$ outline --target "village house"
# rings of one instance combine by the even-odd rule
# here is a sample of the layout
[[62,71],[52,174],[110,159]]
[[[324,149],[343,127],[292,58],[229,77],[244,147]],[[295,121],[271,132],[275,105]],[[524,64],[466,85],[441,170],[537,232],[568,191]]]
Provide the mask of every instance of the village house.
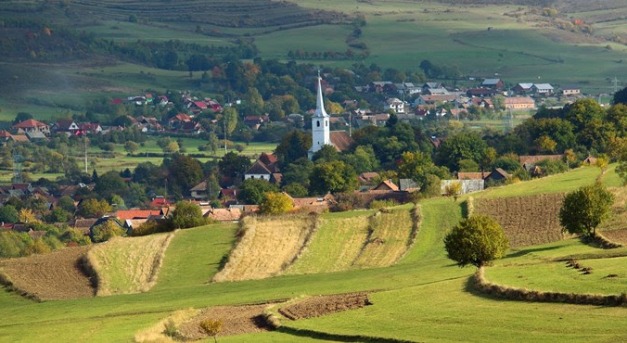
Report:
[[386,111],[393,110],[395,113],[400,114],[404,114],[406,111],[405,102],[397,98],[391,98],[387,99],[384,105],[384,110]]
[[517,83],[511,90],[513,94],[524,96],[522,95],[528,95],[532,93],[532,88],[534,84],[532,83]]
[[581,90],[579,87],[573,86],[566,86],[561,88],[561,93],[564,96],[577,96],[581,94]]
[[74,136],[80,129],[77,123],[71,119],[61,119],[57,121],[57,122],[53,124],[52,128],[53,132],[58,133],[64,133],[69,136]]
[[537,96],[548,96],[553,95],[554,89],[550,84],[546,83],[543,83],[539,84],[533,84],[532,89],[533,93]]
[[267,153],[262,153],[259,157],[247,171],[244,175],[244,180],[251,179],[261,179],[278,184],[280,184],[282,178],[282,174],[280,172],[278,164],[278,159],[275,154]]
[[506,110],[514,110],[512,111],[521,110],[532,110],[536,108],[535,102],[531,97],[525,96],[519,97],[509,97],[504,99],[504,106]]
[[29,119],[13,125],[13,129],[15,129],[18,134],[25,134],[29,132],[39,131],[46,135],[50,135],[50,129],[49,125],[34,119]]
[[501,79],[495,78],[497,79],[492,78],[490,79],[484,79],[480,86],[480,87],[493,89],[496,90],[500,90],[504,89],[505,85],[503,81]]

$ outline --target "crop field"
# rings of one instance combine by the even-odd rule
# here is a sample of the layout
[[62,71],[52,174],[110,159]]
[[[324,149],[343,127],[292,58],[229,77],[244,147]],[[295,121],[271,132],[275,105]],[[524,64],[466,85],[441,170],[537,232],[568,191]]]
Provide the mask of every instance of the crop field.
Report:
[[241,238],[238,244],[229,256],[229,259],[223,270],[214,276],[213,280],[217,282],[245,280],[266,278],[281,273],[296,260],[317,228],[318,224],[316,217],[293,217],[272,219],[248,217],[241,222],[242,229]]
[[543,194],[531,196],[488,199],[474,199],[474,213],[488,215],[496,219],[503,228],[512,248],[547,243],[561,240],[564,237],[558,215],[565,195],[559,194]]
[[89,277],[79,268],[80,259],[88,252],[89,247],[68,248],[43,255],[36,255],[29,257],[0,260],[0,274],[4,274],[5,278],[9,280],[18,291],[40,300],[47,300],[70,299],[82,297],[92,297],[95,292]]
[[343,213],[332,213],[321,218],[321,224],[313,238],[310,245],[303,251],[302,255],[290,268],[286,270],[285,274],[302,274],[311,273],[332,272],[350,269],[358,256],[368,236],[369,215],[373,214],[369,211],[362,211],[358,212],[354,212],[352,216],[347,216]]
[[97,296],[108,296],[114,294],[128,294],[148,291],[156,284],[160,267],[166,250],[175,233],[159,234],[141,237],[121,238],[115,238],[93,247],[87,254],[87,258],[98,279]]
[[371,267],[387,267],[397,262],[405,253],[409,247],[412,234],[414,227],[410,212],[406,210],[393,210],[378,212],[369,218],[369,234],[359,254],[352,264],[358,267],[362,268]]

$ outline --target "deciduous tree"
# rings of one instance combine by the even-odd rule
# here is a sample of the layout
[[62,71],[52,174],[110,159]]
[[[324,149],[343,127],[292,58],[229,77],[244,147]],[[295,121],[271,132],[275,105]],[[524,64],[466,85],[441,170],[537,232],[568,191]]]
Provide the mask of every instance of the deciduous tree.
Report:
[[488,216],[482,215],[475,215],[468,218],[464,219],[453,228],[445,237],[444,241],[446,250],[449,258],[457,262],[458,266],[463,267],[470,264],[480,268],[495,259],[501,258],[508,249],[509,244],[502,228],[497,221]]
[[579,234],[587,237],[591,237],[595,235],[595,230],[601,222],[609,216],[611,207],[614,202],[614,196],[601,183],[596,183],[592,185],[582,187],[575,191],[566,195],[562,206],[559,213],[560,223],[565,231],[574,234]]
[[286,213],[293,209],[293,202],[291,198],[287,195],[283,193],[272,192],[265,193],[259,209],[260,213],[274,215]]

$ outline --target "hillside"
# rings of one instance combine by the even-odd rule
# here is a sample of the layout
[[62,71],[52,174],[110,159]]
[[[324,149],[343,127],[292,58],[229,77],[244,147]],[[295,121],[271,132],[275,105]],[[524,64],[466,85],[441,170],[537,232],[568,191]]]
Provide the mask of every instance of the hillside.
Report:
[[[349,66],[359,63],[416,72],[421,61],[427,60],[447,69],[449,81],[463,85],[471,78],[479,79],[497,74],[510,83],[535,81],[539,78],[556,86],[578,84],[589,94],[608,93],[613,89],[612,78],[620,76],[627,50],[625,18],[627,6],[623,1],[588,2],[576,0],[550,1],[466,1],[460,6],[446,1],[365,1],[357,3],[309,0],[295,2],[239,0],[232,2],[188,0],[179,2],[157,1],[148,6],[144,2],[115,0],[87,1],[38,2],[6,1],[0,3],[0,57],[0,76],[9,81],[0,85],[0,93],[11,95],[0,100],[3,115],[9,116],[23,110],[52,117],[62,111],[83,111],[86,102],[102,96],[116,97],[146,89],[193,89],[211,93],[219,90],[187,78],[185,61],[194,53],[220,59],[230,55],[248,59],[257,57],[336,66]],[[178,54],[178,61],[164,58],[173,51]]]
[[[245,314],[251,307],[233,307],[228,305],[256,304],[306,298],[316,295],[344,294],[367,291],[371,305],[329,315],[297,320],[281,319],[282,327],[275,331],[257,331],[218,339],[230,342],[267,342],[372,340],[377,341],[483,341],[592,342],[621,341],[627,339],[623,326],[625,308],[554,303],[498,300],[467,288],[473,268],[460,268],[445,257],[442,240],[445,234],[463,215],[460,203],[447,198],[434,198],[421,202],[422,223],[415,244],[400,262],[390,267],[339,271],[334,273],[289,275],[247,281],[207,283],[231,248],[236,234],[234,225],[212,225],[179,231],[169,245],[156,286],[146,293],[85,298],[37,303],[8,292],[0,292],[0,316],[5,318],[0,326],[0,336],[9,341],[87,341],[96,342],[129,341],[134,335],[176,316],[179,310],[195,309],[210,316],[225,313]],[[487,279],[501,284],[562,291],[611,294],[624,289],[626,284],[625,249],[603,250],[584,245],[574,238],[544,245],[526,247],[513,252],[486,272]],[[592,181],[596,175],[588,167],[542,179],[502,187],[489,192],[493,198],[497,194],[531,194],[540,189],[562,193]],[[592,273],[585,275],[563,263],[572,258],[579,260],[583,267],[592,267]],[[322,220],[340,221],[337,214],[322,214]],[[614,186],[614,174],[610,169],[605,180]],[[347,219],[355,213],[346,213]]]

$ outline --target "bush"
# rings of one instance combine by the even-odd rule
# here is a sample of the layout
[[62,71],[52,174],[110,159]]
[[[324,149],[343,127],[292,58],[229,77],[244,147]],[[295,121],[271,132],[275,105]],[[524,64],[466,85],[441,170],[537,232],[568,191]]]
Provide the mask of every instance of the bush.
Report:
[[474,215],[466,219],[464,219],[458,224],[445,237],[444,241],[446,250],[449,258],[455,261],[461,267],[471,264],[477,267],[484,266],[494,259],[501,258],[509,247],[509,243],[502,228],[497,221],[488,216],[482,215]]
[[369,208],[377,210],[390,207],[396,206],[399,204],[395,201],[390,199],[388,200],[374,200],[370,203]]

